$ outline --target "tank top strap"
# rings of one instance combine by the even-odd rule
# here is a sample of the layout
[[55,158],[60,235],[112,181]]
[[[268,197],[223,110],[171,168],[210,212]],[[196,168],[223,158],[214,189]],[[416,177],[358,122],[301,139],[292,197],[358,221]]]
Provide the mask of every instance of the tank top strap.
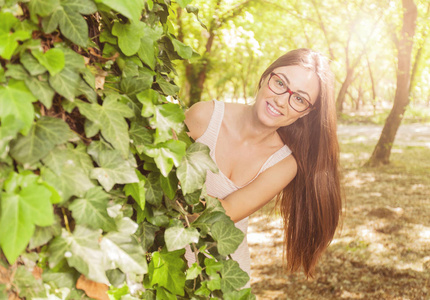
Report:
[[214,110],[211,117],[208,127],[204,133],[195,141],[205,144],[210,148],[211,152],[214,152],[216,144],[221,126],[224,114],[224,108],[225,104],[221,101],[213,100],[214,104]]
[[288,146],[286,145],[284,145],[284,146],[270,156],[269,158],[262,167],[259,173],[260,173],[273,166],[285,158],[289,156],[292,152]]

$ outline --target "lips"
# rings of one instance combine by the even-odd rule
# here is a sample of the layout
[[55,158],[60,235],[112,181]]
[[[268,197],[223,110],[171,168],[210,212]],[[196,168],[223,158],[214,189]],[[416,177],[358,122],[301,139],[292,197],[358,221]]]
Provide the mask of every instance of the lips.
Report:
[[276,109],[268,102],[266,102],[266,107],[269,114],[276,117],[283,115],[281,112]]

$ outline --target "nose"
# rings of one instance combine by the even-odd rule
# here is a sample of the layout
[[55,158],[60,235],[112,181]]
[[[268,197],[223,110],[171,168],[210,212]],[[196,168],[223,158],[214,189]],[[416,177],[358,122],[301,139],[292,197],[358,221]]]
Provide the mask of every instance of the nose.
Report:
[[281,108],[285,108],[288,104],[288,102],[289,94],[287,93],[281,95],[277,95],[274,99],[275,104],[279,107]]

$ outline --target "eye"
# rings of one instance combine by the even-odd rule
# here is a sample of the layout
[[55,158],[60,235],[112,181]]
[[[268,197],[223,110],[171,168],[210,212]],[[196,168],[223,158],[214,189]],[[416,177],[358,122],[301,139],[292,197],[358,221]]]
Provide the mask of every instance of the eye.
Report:
[[285,86],[284,82],[280,79],[276,79],[276,81],[275,81],[278,86],[283,88]]
[[298,94],[294,94],[293,97],[294,97],[294,101],[295,101],[300,104],[305,104],[305,99],[303,97]]

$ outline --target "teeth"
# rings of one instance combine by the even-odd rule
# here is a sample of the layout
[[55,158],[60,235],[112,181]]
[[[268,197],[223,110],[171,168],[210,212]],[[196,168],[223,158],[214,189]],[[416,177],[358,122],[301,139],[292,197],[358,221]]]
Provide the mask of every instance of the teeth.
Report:
[[274,113],[275,114],[280,115],[282,114],[278,111],[272,106],[268,103],[268,107],[270,111]]

